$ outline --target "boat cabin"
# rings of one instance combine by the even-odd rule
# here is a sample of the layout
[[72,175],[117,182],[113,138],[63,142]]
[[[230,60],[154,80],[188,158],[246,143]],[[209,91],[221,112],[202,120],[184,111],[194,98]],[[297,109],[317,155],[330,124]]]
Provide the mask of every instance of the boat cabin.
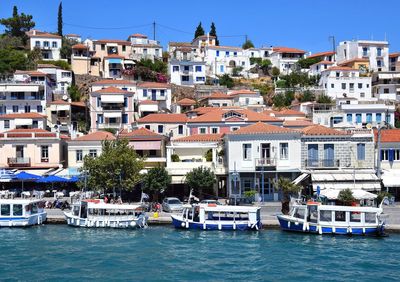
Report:
[[117,218],[137,216],[140,215],[143,211],[140,205],[115,204],[109,204],[99,199],[97,200],[84,200],[79,203],[81,204],[73,205],[72,211],[72,215],[76,217],[84,219],[88,218],[103,217],[119,217]]

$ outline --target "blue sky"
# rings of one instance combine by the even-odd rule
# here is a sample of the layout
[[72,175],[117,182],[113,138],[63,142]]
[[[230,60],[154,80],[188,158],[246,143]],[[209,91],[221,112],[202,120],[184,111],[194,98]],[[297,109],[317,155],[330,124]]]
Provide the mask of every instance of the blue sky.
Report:
[[[215,0],[187,1],[175,0],[171,1],[97,0],[63,0],[64,33],[78,33],[84,38],[89,37],[95,39],[126,39],[131,33],[143,33],[152,38],[152,21],[156,22],[156,37],[165,47],[169,41],[191,41],[196,25],[201,21],[205,30],[209,30],[211,22],[215,22],[221,45],[240,46],[243,42],[246,33],[256,46],[283,46],[294,47],[314,52],[330,50],[332,46],[328,36],[335,35],[336,42],[354,39],[367,39],[382,40],[386,37],[390,44],[390,52],[400,51],[399,25],[395,15],[400,9],[400,0],[390,0],[371,1],[367,0],[283,0],[219,1]],[[0,18],[11,16],[13,4],[18,6],[20,12],[32,14],[38,30],[57,31],[57,11],[59,0],[0,0]],[[5,29],[1,26],[1,32]]]

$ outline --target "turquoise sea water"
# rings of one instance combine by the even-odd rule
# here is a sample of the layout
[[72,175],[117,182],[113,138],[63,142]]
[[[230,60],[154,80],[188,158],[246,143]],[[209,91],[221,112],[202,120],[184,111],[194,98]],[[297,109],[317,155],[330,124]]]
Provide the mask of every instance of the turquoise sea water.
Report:
[[400,235],[394,234],[384,238],[306,235],[282,232],[278,230],[263,230],[259,232],[216,232],[176,230],[171,227],[163,226],[150,227],[145,230],[116,230],[75,228],[62,225],[47,225],[23,229],[0,228],[0,280],[53,280],[83,281],[87,280],[172,281],[294,281],[398,281],[400,277]]

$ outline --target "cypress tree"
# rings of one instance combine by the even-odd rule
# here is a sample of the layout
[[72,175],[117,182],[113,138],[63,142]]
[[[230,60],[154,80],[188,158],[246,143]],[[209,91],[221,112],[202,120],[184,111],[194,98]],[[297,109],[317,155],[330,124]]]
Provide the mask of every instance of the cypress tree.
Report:
[[216,38],[215,37],[216,46],[219,46],[219,41],[217,36],[216,29],[214,22],[212,22],[209,35],[211,36],[215,36]]
[[194,36],[194,38],[196,38],[205,34],[205,32],[202,26],[201,22],[200,22],[196,29]]
[[58,9],[58,35],[62,36],[63,34],[63,27],[62,10],[62,2],[60,2]]

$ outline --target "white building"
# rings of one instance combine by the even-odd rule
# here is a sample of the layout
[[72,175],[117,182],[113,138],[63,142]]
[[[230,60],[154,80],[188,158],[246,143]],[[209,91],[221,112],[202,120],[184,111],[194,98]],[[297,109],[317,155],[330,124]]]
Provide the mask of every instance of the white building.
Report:
[[321,75],[322,71],[324,71],[331,67],[334,63],[330,61],[326,61],[324,60],[310,66],[309,75],[315,76],[317,75]]
[[162,57],[162,47],[159,43],[159,42],[155,40],[151,40],[145,35],[136,33],[129,36],[128,40],[131,42],[132,46],[132,56],[131,58],[136,60],[145,59],[150,59],[152,60],[157,59],[161,59]]
[[182,60],[182,61],[172,59],[169,63],[170,82],[174,84],[186,86],[192,86],[200,84],[205,84],[206,78],[206,63],[199,61],[186,61]]
[[370,101],[372,99],[371,92],[371,77],[367,76],[360,76],[360,70],[354,69],[347,67],[342,67],[334,66],[322,71],[321,77],[319,83],[320,87],[325,91],[325,94],[334,99],[339,98],[347,97],[348,98],[355,98],[359,100],[366,100]]
[[214,76],[217,75],[232,74],[233,68],[241,67],[245,71],[249,70],[250,66],[250,61],[248,56],[243,53],[243,49],[238,47],[226,46],[209,46],[205,48],[205,60],[208,66],[207,73]]
[[341,62],[357,58],[368,58],[370,70],[375,71],[389,71],[389,45],[388,41],[356,40],[358,41],[346,41],[340,42],[337,48],[337,61],[339,65]]
[[82,39],[80,35],[76,34],[68,34],[64,35],[66,38],[70,40],[75,42],[80,43],[82,42]]
[[390,66],[389,70],[392,71],[400,71],[400,52],[396,52],[396,53],[389,54],[389,60]]
[[400,101],[400,71],[394,72],[384,72],[374,73],[372,76],[372,96],[381,100],[385,100]]
[[54,94],[64,95],[68,93],[68,89],[72,84],[72,72],[68,70],[61,69],[61,68],[51,64],[38,64],[37,70],[46,74],[51,80],[52,85],[53,93]]
[[3,132],[16,129],[42,129],[46,130],[47,122],[46,116],[35,112],[30,113],[16,113],[4,114],[0,115],[0,133]]
[[171,108],[172,95],[171,92],[171,85],[166,83],[150,82],[143,82],[137,84],[137,91],[135,97],[135,104],[140,103],[140,101],[149,100],[158,102],[159,108],[161,110],[166,110],[164,109],[170,110]]
[[295,65],[298,60],[304,58],[305,51],[298,49],[294,48],[282,47],[273,47],[270,55],[270,59],[273,66],[279,68],[280,72],[283,74],[289,74],[295,69]]
[[58,35],[40,31],[32,29],[26,33],[29,39],[30,50],[35,50],[33,49],[38,48],[41,50],[42,56],[44,60],[60,60],[60,49],[62,45],[62,37]]

